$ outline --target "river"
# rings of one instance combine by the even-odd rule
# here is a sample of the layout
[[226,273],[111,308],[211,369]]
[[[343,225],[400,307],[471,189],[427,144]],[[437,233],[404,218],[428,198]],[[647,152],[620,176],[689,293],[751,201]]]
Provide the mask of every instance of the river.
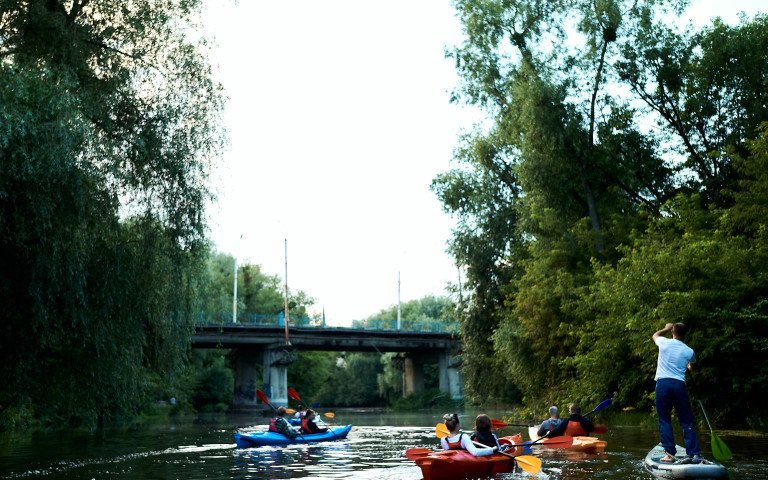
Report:
[[[190,418],[131,427],[112,428],[102,432],[67,431],[55,433],[35,432],[0,436],[0,478],[19,479],[173,479],[186,480],[209,479],[272,479],[309,478],[388,479],[421,480],[420,469],[403,456],[407,447],[436,447],[435,426],[443,412],[411,414],[337,411],[335,422],[339,424],[353,423],[354,427],[347,440],[281,448],[236,449],[232,434],[239,428],[256,426],[265,420],[242,415]],[[536,478],[577,480],[596,479],[653,479],[643,470],[642,459],[657,440],[655,429],[632,426],[609,425],[608,432],[600,437],[608,441],[606,453],[593,455],[550,449],[538,449],[534,452],[542,459],[543,468]],[[768,436],[754,432],[717,430],[717,434],[733,451],[734,459],[725,463],[733,479],[768,479]],[[534,478],[523,472],[497,475],[500,480]],[[709,432],[699,429],[705,455],[709,453]],[[469,426],[476,412],[468,412],[462,419]],[[487,412],[496,418],[503,418],[503,412]],[[501,434],[513,434],[509,428]]]

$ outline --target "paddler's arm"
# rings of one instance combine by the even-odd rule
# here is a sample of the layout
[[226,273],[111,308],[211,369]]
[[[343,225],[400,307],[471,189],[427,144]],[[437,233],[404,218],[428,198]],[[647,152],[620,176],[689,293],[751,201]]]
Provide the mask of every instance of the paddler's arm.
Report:
[[654,342],[655,343],[658,338],[662,336],[664,336],[670,331],[671,331],[674,325],[673,323],[667,323],[664,328],[661,329],[655,332],[652,336],[652,338]]

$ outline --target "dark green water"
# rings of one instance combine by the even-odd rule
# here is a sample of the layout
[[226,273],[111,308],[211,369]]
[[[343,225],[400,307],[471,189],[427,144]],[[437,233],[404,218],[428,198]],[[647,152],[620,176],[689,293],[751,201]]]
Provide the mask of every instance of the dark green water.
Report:
[[[253,417],[233,416],[183,421],[125,429],[114,429],[101,434],[84,432],[34,433],[0,437],[0,478],[23,479],[173,479],[186,480],[209,479],[277,479],[300,478],[397,479],[416,480],[421,478],[420,469],[404,458],[403,452],[410,447],[435,447],[438,443],[433,430],[442,412],[423,414],[387,414],[337,411],[336,422],[355,424],[347,440],[309,445],[297,445],[281,448],[236,449],[232,434],[237,428],[258,425],[265,420]],[[543,462],[543,469],[535,479],[652,479],[642,468],[643,457],[657,441],[655,430],[629,426],[609,425],[608,433],[600,436],[610,443],[605,454],[591,455],[559,450],[546,449],[536,452]],[[768,436],[752,432],[718,431],[720,437],[734,453],[734,460],[725,463],[733,479],[768,479]],[[709,431],[699,431],[705,453],[709,453]],[[524,473],[498,475],[498,479],[534,478]],[[500,419],[504,412],[489,412]],[[463,418],[474,418],[473,411]],[[502,434],[514,433],[506,429]]]

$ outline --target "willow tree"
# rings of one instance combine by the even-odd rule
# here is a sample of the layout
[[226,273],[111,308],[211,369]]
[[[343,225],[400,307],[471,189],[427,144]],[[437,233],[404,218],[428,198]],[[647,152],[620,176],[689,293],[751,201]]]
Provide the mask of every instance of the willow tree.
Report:
[[191,41],[200,1],[116,2],[79,0],[1,0],[0,5],[0,291],[1,328],[0,343],[0,413],[7,423],[36,417],[79,421],[134,411],[149,394],[148,385],[169,383],[185,356],[190,331],[191,285],[205,243],[203,205],[209,195],[206,186],[208,167],[220,149],[222,135],[217,123],[222,103],[221,89],[212,79],[203,41]]

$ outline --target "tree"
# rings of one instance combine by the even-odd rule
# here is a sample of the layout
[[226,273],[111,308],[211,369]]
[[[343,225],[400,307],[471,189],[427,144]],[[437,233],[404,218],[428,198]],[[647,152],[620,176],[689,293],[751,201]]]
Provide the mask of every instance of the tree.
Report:
[[[761,207],[740,205],[745,198],[761,198],[754,192],[744,197],[745,173],[735,159],[745,157],[758,124],[765,119],[762,54],[750,55],[748,45],[762,45],[768,26],[763,16],[734,28],[715,21],[711,27],[686,33],[672,27],[669,13],[680,13],[686,1],[498,1],[456,0],[455,5],[466,36],[462,44],[448,52],[463,80],[452,99],[481,107],[488,113],[489,125],[463,136],[455,155],[460,167],[437,177],[432,185],[447,211],[458,218],[450,248],[459,265],[466,266],[469,295],[459,311],[465,348],[464,369],[472,397],[534,403],[548,401],[598,401],[615,391],[624,401],[646,406],[649,371],[647,337],[663,311],[668,319],[683,319],[707,333],[719,322],[742,326],[753,332],[765,306],[753,283],[736,274],[745,252],[762,245],[723,234],[722,218],[729,218],[740,234],[756,235],[760,224],[753,213]],[[704,356],[727,348],[703,334],[690,339]],[[762,346],[739,339],[728,346],[732,352],[760,354]],[[726,378],[728,370],[715,366],[703,376],[718,382]],[[488,364],[493,372],[505,369],[512,384],[485,375]],[[716,277],[732,280],[734,288],[717,290]],[[678,292],[673,302],[663,292]],[[656,129],[646,128],[649,121],[658,123]]]
[[0,128],[0,307],[4,313],[0,343],[0,373],[6,381],[0,388],[0,412],[5,419],[24,415],[79,421],[136,411],[148,395],[149,378],[169,383],[182,366],[187,353],[194,299],[191,295],[206,247],[203,207],[208,195],[206,181],[208,166],[221,149],[222,133],[217,126],[222,104],[221,88],[212,80],[202,43],[192,43],[187,36],[200,2],[134,2],[130,4],[57,0],[21,2],[5,0],[0,1],[0,117],[4,119]]

